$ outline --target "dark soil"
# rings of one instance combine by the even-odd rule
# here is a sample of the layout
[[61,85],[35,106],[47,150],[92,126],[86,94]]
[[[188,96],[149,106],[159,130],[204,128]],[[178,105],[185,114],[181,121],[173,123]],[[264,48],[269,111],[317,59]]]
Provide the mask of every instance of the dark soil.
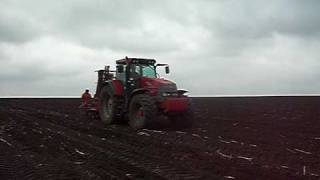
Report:
[[79,111],[79,99],[0,99],[0,179],[168,179],[315,179],[320,179],[320,97],[269,97],[233,98],[193,98],[195,110],[195,123],[193,128],[187,129],[179,129],[171,127],[166,123],[158,125],[159,129],[134,131],[126,125],[116,125],[106,126],[98,120],[94,120],[82,115]]

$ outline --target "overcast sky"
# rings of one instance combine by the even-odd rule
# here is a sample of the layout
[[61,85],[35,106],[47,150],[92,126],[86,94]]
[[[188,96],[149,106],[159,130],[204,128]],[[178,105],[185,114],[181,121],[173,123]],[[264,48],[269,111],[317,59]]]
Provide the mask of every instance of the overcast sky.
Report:
[[316,94],[320,92],[320,1],[316,0],[275,0],[271,1],[247,0],[153,0],[66,0],[62,1],[28,0],[0,0],[0,96],[77,96],[87,87],[95,91],[96,74],[94,70],[103,68],[107,64],[115,65],[114,60],[126,57],[139,57],[154,58],[159,62],[170,63],[171,74],[165,77],[176,82],[180,88],[188,89],[192,95],[248,95],[271,94]]

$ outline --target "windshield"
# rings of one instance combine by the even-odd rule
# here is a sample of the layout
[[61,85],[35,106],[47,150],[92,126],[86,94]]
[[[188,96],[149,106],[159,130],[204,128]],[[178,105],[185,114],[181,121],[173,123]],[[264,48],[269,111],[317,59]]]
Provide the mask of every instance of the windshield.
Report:
[[146,77],[155,78],[156,78],[156,73],[155,68],[154,66],[146,65],[141,65],[142,70],[141,73],[142,71],[142,76]]

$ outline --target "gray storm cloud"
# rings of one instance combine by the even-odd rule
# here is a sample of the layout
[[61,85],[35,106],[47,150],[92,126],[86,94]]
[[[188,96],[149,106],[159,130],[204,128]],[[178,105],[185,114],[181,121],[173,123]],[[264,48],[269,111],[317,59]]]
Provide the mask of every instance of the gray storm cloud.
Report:
[[84,88],[89,87],[94,89],[96,79],[94,71],[108,64],[114,65],[114,60],[127,56],[155,58],[160,61],[171,64],[171,75],[165,77],[176,81],[181,88],[189,89],[192,95],[226,95],[289,94],[317,94],[320,88],[318,81],[320,63],[319,59],[320,41],[320,24],[319,1],[300,1],[296,0],[276,1],[260,1],[238,0],[214,1],[205,0],[195,1],[188,0],[164,1],[138,1],[121,0],[117,1],[97,0],[78,0],[56,1],[30,0],[1,0],[0,5],[0,96],[49,95],[53,96],[58,95],[64,96],[79,95]]

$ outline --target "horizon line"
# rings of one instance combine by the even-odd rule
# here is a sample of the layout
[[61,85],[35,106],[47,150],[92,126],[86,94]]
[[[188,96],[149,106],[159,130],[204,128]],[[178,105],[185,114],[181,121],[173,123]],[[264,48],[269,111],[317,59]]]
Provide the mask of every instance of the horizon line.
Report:
[[[295,96],[293,97],[306,96],[320,96],[320,94],[258,94],[256,95],[191,95],[188,97],[283,97],[285,96],[290,97]],[[81,96],[0,96],[0,98],[4,99],[5,98],[81,98]]]

